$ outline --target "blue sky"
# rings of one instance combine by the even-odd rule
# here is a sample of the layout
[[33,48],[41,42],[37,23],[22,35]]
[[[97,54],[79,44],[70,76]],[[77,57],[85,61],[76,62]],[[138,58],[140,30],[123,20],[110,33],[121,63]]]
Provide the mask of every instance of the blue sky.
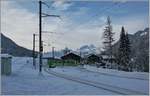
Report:
[[[43,6],[44,11],[52,10],[51,12],[54,14],[59,14],[63,16],[64,15],[71,15],[72,12],[75,12],[80,11],[81,7],[84,10],[86,10],[86,14],[83,14],[83,18],[74,17],[74,19],[79,19],[81,23],[81,21],[84,21],[86,24],[86,19],[92,19],[92,16],[94,20],[100,16],[106,15],[107,16],[109,15],[114,18],[113,19],[125,17],[138,15],[142,15],[148,18],[149,5],[148,0],[140,1],[129,1],[123,2],[105,1],[69,1],[65,2],[72,5],[67,9],[65,10],[57,10],[52,6],[54,2],[54,1],[49,0],[45,0],[45,2],[50,6],[49,10],[46,6]],[[17,2],[20,8],[24,8],[31,12],[36,13],[38,13],[38,2],[33,0],[24,0],[20,1],[18,0],[18,2]],[[67,14],[64,14],[65,13]]]
[[[130,1],[128,0],[120,2],[112,1],[65,1],[61,0],[53,1],[45,0],[46,2],[50,7],[51,8],[47,8],[47,7],[43,5],[43,11],[50,14],[57,14],[61,16],[62,17],[62,21],[56,18],[49,18],[43,19],[44,23],[43,24],[43,30],[54,31],[57,33],[62,33],[65,35],[59,36],[52,34],[48,36],[49,35],[43,35],[43,39],[45,39],[45,42],[57,47],[59,49],[58,50],[63,48],[67,46],[73,49],[79,48],[81,46],[85,44],[93,44],[98,47],[102,47],[102,36],[104,25],[106,21],[107,16],[110,16],[112,20],[113,30],[116,34],[115,35],[116,41],[118,40],[120,32],[121,26],[125,26],[126,31],[127,31],[132,34],[139,30],[143,30],[146,27],[148,27],[149,9],[149,4],[148,0],[144,1]],[[38,33],[38,1],[34,0],[9,0],[7,1],[3,1],[2,4],[2,31],[4,34],[12,39],[18,44],[22,46],[27,48],[32,49],[32,45],[27,42],[32,42],[32,35],[30,34],[37,33]],[[47,46],[46,50],[50,50]]]

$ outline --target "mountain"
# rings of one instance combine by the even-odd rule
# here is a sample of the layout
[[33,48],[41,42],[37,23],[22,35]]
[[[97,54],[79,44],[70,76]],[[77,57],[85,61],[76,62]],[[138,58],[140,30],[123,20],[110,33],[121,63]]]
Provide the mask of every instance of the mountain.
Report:
[[[148,68],[149,60],[149,28],[145,28],[144,30],[137,31],[136,33],[132,35],[130,34],[128,35],[130,40],[131,46],[131,57],[134,63],[135,64],[140,67],[144,66],[142,67],[144,68],[145,65],[145,68]],[[120,41],[116,42],[113,46],[113,53],[115,56],[118,50]],[[142,69],[144,70],[148,70],[149,69]]]
[[[145,28],[144,30],[138,31],[134,34],[128,34],[130,40],[131,46],[131,57],[133,61],[134,59],[134,63],[138,65],[139,66],[143,65],[145,66],[146,64],[146,67],[148,63],[149,65],[149,53],[148,55],[149,51],[149,28]],[[69,49],[72,50],[70,51],[76,54],[80,55],[80,51],[82,56],[83,56],[93,53],[97,53],[97,48],[92,44],[88,45],[84,45],[77,49],[78,50],[73,50]],[[113,53],[115,56],[118,50],[120,41],[116,42],[113,46]],[[61,51],[55,51],[55,57],[59,57],[63,55],[64,55],[64,54],[63,50],[59,50]],[[47,52],[49,53],[44,53],[45,56],[52,56],[52,52]],[[102,53],[103,55],[103,52]]]
[[24,56],[28,56],[31,57],[32,55],[32,50],[27,49],[18,45],[13,41],[7,37],[5,36],[1,33],[1,53],[5,53],[15,56],[22,56],[20,57]]
[[84,45],[82,46],[78,49],[76,50],[79,54],[81,51],[82,55],[92,54],[90,53],[96,53],[96,47],[92,44],[90,45]]
[[[77,49],[78,50],[73,50],[68,48],[68,50],[71,50],[69,51],[78,55],[80,55],[80,51],[81,53],[81,55],[84,56],[92,53],[96,53],[96,47],[92,44],[90,45],[84,45]],[[54,53],[56,58],[57,56],[58,58],[64,55],[64,50],[66,50],[66,48],[59,51],[55,51]],[[48,53],[44,53],[43,56],[46,57],[52,57],[52,52],[46,52]]]

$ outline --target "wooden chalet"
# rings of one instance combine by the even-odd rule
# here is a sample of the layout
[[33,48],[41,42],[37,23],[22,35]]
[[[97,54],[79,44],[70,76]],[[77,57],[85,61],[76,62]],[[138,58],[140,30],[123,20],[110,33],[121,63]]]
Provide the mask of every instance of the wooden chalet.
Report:
[[91,55],[86,56],[86,58],[85,58],[88,63],[98,63],[102,62],[102,57],[94,54],[89,54]]
[[81,59],[81,57],[80,56],[73,53],[69,53],[61,57],[62,60],[71,60],[78,61],[78,63]]

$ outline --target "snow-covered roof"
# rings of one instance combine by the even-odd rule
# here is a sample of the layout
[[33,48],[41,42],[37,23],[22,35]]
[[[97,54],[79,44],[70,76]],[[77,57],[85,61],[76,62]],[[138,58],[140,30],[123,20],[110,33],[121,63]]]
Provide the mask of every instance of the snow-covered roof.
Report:
[[72,53],[76,55],[79,55],[79,53],[75,51],[70,51],[72,52],[69,52],[63,56],[70,54],[71,53]]
[[55,59],[61,59],[61,57],[55,56]]
[[[43,54],[43,56],[41,57],[46,58],[52,58],[52,55],[50,54],[45,54],[47,53]],[[60,56],[54,56],[55,58],[60,59],[62,57]]]
[[92,53],[93,54],[88,54],[83,57],[86,58],[87,58],[93,55],[100,57],[99,55]]
[[1,54],[0,53],[1,57],[6,58],[11,58],[12,56],[8,54]]
[[[54,58],[51,56],[44,56],[41,58]],[[56,59],[61,59],[61,57],[55,56],[53,57]]]
[[[107,55],[101,55],[103,59],[108,59],[111,58]],[[114,56],[111,57],[114,58]]]
[[146,35],[148,32],[144,32],[139,35],[141,36]]

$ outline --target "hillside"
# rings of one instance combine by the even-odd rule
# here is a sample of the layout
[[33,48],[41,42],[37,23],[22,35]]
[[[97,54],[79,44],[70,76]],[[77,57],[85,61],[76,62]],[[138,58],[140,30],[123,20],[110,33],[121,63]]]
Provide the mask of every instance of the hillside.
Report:
[[27,56],[31,57],[32,55],[32,50],[27,49],[18,45],[13,41],[9,38],[5,36],[1,33],[1,53],[6,53],[10,54],[14,56],[22,56],[20,57],[25,56]]
[[[133,35],[129,34],[129,37],[131,45],[131,58],[132,58],[135,65],[136,66],[142,67],[142,66],[144,67],[145,65],[147,69],[148,68],[149,60],[149,28],[146,28],[143,30],[138,31],[134,34]],[[118,47],[119,47],[119,41],[113,45],[113,54],[116,55]],[[145,70],[147,70],[146,68]]]

